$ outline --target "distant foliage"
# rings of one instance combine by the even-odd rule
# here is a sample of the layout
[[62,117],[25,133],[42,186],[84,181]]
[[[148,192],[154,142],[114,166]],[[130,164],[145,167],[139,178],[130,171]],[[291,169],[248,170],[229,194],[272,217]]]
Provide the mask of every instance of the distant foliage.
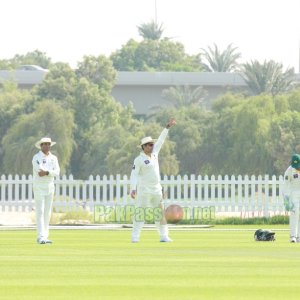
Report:
[[212,72],[232,72],[237,70],[239,66],[238,59],[241,58],[241,54],[236,46],[234,48],[232,44],[228,45],[224,51],[220,51],[217,45],[215,43],[212,48],[210,46],[206,49],[201,49],[202,52],[199,54],[204,58],[204,62],[202,62],[202,66],[204,67],[205,71]]
[[[269,174],[282,175],[289,164],[291,153],[300,152],[300,91],[294,84],[294,75],[291,69],[283,70],[282,65],[271,61],[261,64],[254,62],[244,65],[244,75],[249,87],[253,87],[253,95],[227,93],[213,100],[209,110],[202,103],[206,93],[202,87],[176,86],[164,90],[163,97],[170,102],[170,107],[165,108],[159,107],[152,115],[137,119],[131,103],[125,108],[110,95],[116,81],[116,69],[136,71],[165,71],[202,70],[201,55],[192,56],[186,55],[183,44],[164,39],[144,39],[141,43],[131,40],[119,50],[112,54],[110,59],[104,56],[85,56],[75,71],[66,63],[53,63],[41,52],[35,51],[24,56],[15,56],[12,60],[0,62],[12,67],[19,63],[29,62],[49,67],[49,72],[42,83],[30,90],[19,89],[13,81],[2,84],[0,88],[0,168],[2,173],[19,174],[32,173],[31,158],[38,151],[33,144],[43,136],[50,135],[58,144],[51,149],[59,158],[63,173],[73,174],[75,178],[86,178],[90,175],[130,174],[133,161],[141,150],[138,146],[141,138],[150,135],[156,139],[170,117],[176,117],[177,123],[170,131],[160,155],[161,173],[167,175],[187,174],[216,175],[252,175]],[[207,55],[216,60],[215,66],[228,66],[223,70],[232,71],[237,67],[239,53],[231,44],[222,53],[216,45],[208,50]]]
[[159,40],[162,36],[164,30],[163,25],[164,24],[159,24],[156,22],[152,20],[151,22],[147,23],[143,23],[137,27],[138,29],[139,34],[145,39],[154,40]]
[[256,60],[251,62],[243,64],[243,70],[242,74],[249,88],[254,95],[263,94],[270,94],[274,96],[280,94],[289,92],[295,85],[295,74],[293,68],[287,68],[284,72],[282,64],[272,61],[265,61],[261,64]]
[[191,72],[200,71],[203,69],[199,62],[200,60],[199,56],[185,54],[184,46],[180,43],[171,41],[170,39],[165,38],[160,40],[146,39],[139,43],[131,39],[119,50],[111,54],[111,59],[116,70],[121,71],[186,71]]
[[64,173],[69,164],[73,148],[73,128],[74,126],[72,113],[64,111],[59,105],[48,100],[44,100],[36,105],[36,109],[30,114],[24,115],[15,122],[10,128],[2,140],[3,146],[3,173],[10,174],[28,174],[32,173],[32,165],[31,163],[33,155],[39,151],[35,146],[35,144],[41,137],[48,136],[58,143],[53,147],[53,151],[59,158],[60,166],[63,173]]
[[16,54],[13,58],[4,60],[0,60],[0,69],[5,70],[12,70],[22,65],[36,65],[41,67],[45,69],[48,69],[51,65],[51,60],[45,53],[38,50],[31,51],[24,55],[22,55]]

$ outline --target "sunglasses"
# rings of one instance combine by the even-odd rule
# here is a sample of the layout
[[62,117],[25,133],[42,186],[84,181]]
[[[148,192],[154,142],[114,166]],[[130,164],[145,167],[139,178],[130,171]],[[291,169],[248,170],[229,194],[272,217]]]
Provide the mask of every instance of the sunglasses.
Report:
[[147,143],[146,146],[153,147],[155,145],[152,143]]

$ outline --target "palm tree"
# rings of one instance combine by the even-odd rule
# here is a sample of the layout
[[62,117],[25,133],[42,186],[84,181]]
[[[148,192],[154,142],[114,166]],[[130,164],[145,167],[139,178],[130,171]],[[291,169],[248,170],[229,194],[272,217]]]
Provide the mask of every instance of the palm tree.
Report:
[[287,92],[293,88],[295,81],[295,74],[293,68],[289,68],[283,71],[283,65],[272,60],[268,61],[265,60],[263,64],[261,64],[256,60],[243,64],[243,68],[242,75],[252,93],[256,95],[264,93],[272,94],[273,97],[278,94]]
[[199,86],[194,89],[190,88],[190,86],[186,85],[182,86],[179,86],[171,87],[167,89],[164,89],[162,93],[162,97],[173,104],[176,108],[179,108],[184,106],[188,106],[194,104],[201,104],[205,97],[206,97],[207,93],[203,88],[202,86]]
[[147,23],[142,23],[141,25],[137,26],[139,34],[145,39],[154,40],[159,40],[162,36],[164,29],[162,24],[159,25],[158,23],[152,20],[151,22]]
[[214,50],[212,47],[208,47],[208,50],[202,48],[201,47],[202,53],[199,54],[204,57],[206,62],[207,63],[202,63],[202,65],[206,71],[211,72],[228,72],[235,71],[238,67],[238,65],[237,60],[241,57],[241,53],[237,52],[236,52],[238,48],[237,47],[233,47],[232,44],[228,45],[226,49],[223,52],[219,50],[216,44],[214,44]]
[[[162,91],[162,98],[166,99],[168,102],[172,103],[175,108],[180,108],[185,106],[196,105],[200,105],[203,101],[207,95],[207,91],[202,88],[204,87],[199,86],[194,89],[187,85],[182,86],[177,86],[171,87]],[[154,118],[155,120],[155,115],[164,108],[167,106],[161,105],[153,105],[149,107],[150,113],[146,116],[145,120],[149,121]]]

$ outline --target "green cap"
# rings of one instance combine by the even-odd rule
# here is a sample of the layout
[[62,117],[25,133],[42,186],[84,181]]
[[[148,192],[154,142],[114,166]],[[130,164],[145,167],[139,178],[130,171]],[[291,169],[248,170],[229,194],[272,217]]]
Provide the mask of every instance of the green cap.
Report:
[[300,168],[300,155],[298,154],[293,154],[291,160],[291,165],[293,168],[298,169]]

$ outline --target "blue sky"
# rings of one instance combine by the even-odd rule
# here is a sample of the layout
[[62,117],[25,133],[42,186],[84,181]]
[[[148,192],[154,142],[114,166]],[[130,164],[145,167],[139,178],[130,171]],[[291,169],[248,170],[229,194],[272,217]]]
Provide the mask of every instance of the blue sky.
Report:
[[232,42],[242,54],[242,62],[256,59],[260,61],[273,59],[277,62],[281,62],[286,67],[294,67],[298,73],[299,71],[300,24],[299,20],[300,0],[127,0],[3,0],[1,3],[1,16],[0,20],[1,36],[0,59],[10,58],[17,54],[23,54],[36,49],[43,51],[55,62],[60,61],[68,62],[72,67],[76,67],[77,62],[82,60],[83,55],[108,55],[112,52],[117,50],[131,38],[141,41],[137,29],[137,25],[155,19],[165,27],[164,35],[184,44],[187,54],[198,54],[200,50],[215,43],[222,49]]

